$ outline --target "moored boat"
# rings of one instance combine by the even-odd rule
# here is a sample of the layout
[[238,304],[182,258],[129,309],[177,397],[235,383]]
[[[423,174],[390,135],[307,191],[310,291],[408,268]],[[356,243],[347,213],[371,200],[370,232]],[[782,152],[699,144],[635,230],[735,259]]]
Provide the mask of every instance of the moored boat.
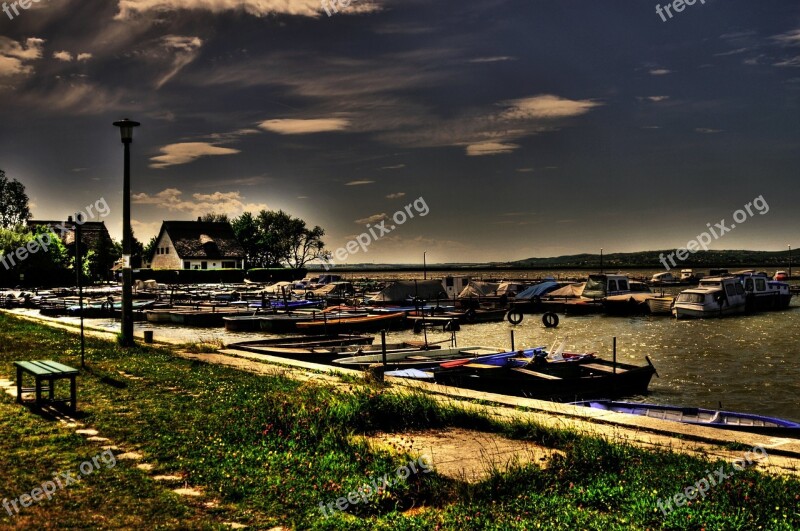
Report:
[[322,332],[331,334],[353,332],[369,332],[387,329],[402,329],[406,316],[405,311],[382,315],[346,316],[336,316],[319,319],[298,322],[296,325],[298,332],[314,333],[318,333]]
[[800,423],[784,419],[753,414],[700,408],[615,401],[609,400],[589,400],[574,403],[577,405],[621,413],[630,414],[689,424],[768,435],[800,437]]
[[745,313],[746,307],[746,295],[743,285],[737,278],[730,276],[723,277],[711,277],[702,279],[698,287],[682,291],[676,299],[673,308],[673,314],[678,318],[695,318],[718,317]]

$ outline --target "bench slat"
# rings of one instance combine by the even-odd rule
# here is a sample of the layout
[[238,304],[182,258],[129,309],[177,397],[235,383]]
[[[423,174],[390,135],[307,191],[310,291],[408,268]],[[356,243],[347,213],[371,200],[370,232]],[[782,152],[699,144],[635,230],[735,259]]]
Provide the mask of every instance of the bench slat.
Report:
[[28,372],[37,376],[43,376],[51,373],[52,371],[46,368],[40,366],[34,362],[19,361],[15,361],[14,365]]
[[50,360],[41,360],[36,362],[53,370],[65,375],[73,374],[77,374],[80,372],[76,369],[54,361]]

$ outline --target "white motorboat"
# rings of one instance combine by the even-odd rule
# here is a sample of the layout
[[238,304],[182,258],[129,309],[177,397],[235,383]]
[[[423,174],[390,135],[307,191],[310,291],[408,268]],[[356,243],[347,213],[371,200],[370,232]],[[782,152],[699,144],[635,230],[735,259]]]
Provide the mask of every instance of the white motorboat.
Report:
[[743,314],[746,309],[747,296],[741,282],[735,277],[727,276],[725,277],[711,277],[702,279],[698,287],[682,291],[678,296],[673,307],[673,314],[678,318],[694,318],[719,317],[728,315]]

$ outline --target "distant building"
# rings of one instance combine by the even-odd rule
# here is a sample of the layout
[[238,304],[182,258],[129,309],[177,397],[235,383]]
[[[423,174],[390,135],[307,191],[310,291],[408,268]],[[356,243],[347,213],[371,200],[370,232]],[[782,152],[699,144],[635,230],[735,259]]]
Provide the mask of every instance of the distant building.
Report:
[[[110,272],[115,260],[114,243],[103,221],[96,222],[86,221],[81,225],[81,256],[86,257],[89,251],[93,251],[94,255],[90,265],[90,273],[93,278],[106,280],[110,278]],[[53,233],[59,237],[70,255],[75,255],[75,228],[76,224],[71,216],[65,222],[46,220],[27,220],[27,226],[32,229],[40,227],[47,227]]]
[[151,269],[225,269],[244,268],[245,252],[235,235],[229,222],[203,222],[198,217],[198,221],[163,221],[151,259]]

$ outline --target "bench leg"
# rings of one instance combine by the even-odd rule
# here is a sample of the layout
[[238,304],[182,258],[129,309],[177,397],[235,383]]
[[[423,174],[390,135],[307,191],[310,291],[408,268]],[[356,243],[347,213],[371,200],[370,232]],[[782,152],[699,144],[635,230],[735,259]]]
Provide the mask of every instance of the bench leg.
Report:
[[51,378],[49,381],[49,400],[52,402],[54,399],[54,382],[55,380]]
[[22,382],[23,372],[21,368],[17,366],[17,403],[22,403]]
[[72,412],[75,413],[77,409],[76,392],[76,376],[70,376],[70,387],[71,401],[70,403]]
[[42,392],[41,387],[42,383],[42,379],[37,376],[35,380],[36,405],[39,406],[41,403],[41,396]]

